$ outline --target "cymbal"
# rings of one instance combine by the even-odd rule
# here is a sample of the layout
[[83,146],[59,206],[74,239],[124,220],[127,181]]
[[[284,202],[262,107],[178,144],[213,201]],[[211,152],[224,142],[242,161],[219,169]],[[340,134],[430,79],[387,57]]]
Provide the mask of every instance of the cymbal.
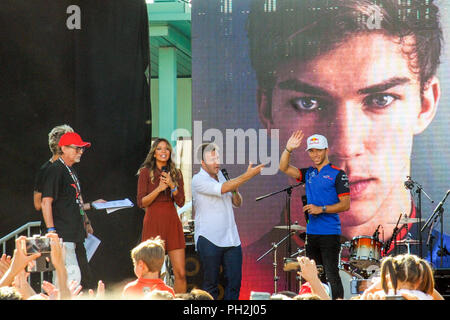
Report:
[[[419,221],[419,219],[417,218],[401,218],[399,222],[399,224],[403,224],[418,223]],[[392,221],[388,224],[397,224],[398,219],[397,221]],[[426,220],[422,218],[420,221],[423,222]]]
[[[290,226],[290,229],[294,231],[302,231],[306,230],[306,228],[300,225],[295,224]],[[289,226],[285,225],[279,225],[281,226],[276,226],[273,228],[278,229],[285,229],[285,230],[289,229]]]

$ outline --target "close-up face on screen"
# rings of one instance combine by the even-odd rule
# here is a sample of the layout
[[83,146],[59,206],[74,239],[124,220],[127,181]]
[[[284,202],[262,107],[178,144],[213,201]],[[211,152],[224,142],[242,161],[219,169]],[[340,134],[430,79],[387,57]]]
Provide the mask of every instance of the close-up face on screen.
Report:
[[[235,216],[244,250],[243,296],[247,288],[269,289],[274,285],[270,274],[271,266],[264,266],[255,260],[284,236],[283,230],[274,227],[290,222],[305,226],[301,197],[306,191],[302,185],[294,189],[287,208],[287,197],[283,192],[259,202],[256,198],[282,189],[297,182],[277,170],[281,154],[294,130],[302,130],[305,137],[301,146],[292,153],[289,163],[298,168],[307,168],[314,165],[306,152],[306,137],[317,133],[327,137],[329,161],[348,175],[351,200],[350,210],[339,214],[343,239],[348,240],[360,236],[371,236],[377,228],[381,231],[381,241],[386,242],[392,235],[400,216],[413,219],[419,214],[425,220],[448,189],[449,173],[448,165],[449,159],[448,124],[450,113],[447,105],[449,88],[448,55],[444,41],[450,30],[448,15],[449,5],[441,1],[360,1],[356,0],[316,1],[247,0],[237,1],[194,1],[192,18],[193,48],[198,54],[193,60],[193,121],[201,124],[203,132],[213,128],[222,134],[212,135],[203,134],[199,140],[211,140],[222,145],[224,158],[223,165],[233,175],[239,175],[247,165],[237,161],[242,153],[248,162],[252,160],[252,147],[257,147],[258,163],[266,163],[266,172],[241,188],[245,203]],[[418,238],[417,223],[404,223],[398,237]],[[407,179],[412,179],[434,202],[422,195],[419,212],[417,192],[404,186]],[[300,231],[292,239],[293,251],[304,246]],[[240,138],[246,143],[229,143]],[[255,135],[263,129],[266,135]],[[238,157],[225,157],[231,152]]]
[[[429,124],[435,114],[437,97],[432,94],[432,101],[421,102],[420,82],[417,75],[411,71],[409,60],[402,53],[402,46],[392,39],[382,34],[366,34],[351,36],[335,49],[306,62],[291,61],[276,69],[277,76],[272,93],[271,123],[267,125],[280,129],[280,141],[287,141],[292,132],[301,128],[306,137],[318,133],[328,137],[329,149],[329,158],[332,163],[346,172],[349,177],[352,209],[341,217],[344,225],[344,235],[351,238],[360,234],[369,234],[381,223],[385,224],[395,220],[396,212],[410,212],[410,199],[408,191],[403,187],[404,179],[409,175],[413,137],[415,133],[420,132]],[[308,155],[304,150],[300,150],[292,155],[292,163],[308,165]],[[430,89],[439,84],[434,79]],[[381,209],[385,214],[378,214]]]

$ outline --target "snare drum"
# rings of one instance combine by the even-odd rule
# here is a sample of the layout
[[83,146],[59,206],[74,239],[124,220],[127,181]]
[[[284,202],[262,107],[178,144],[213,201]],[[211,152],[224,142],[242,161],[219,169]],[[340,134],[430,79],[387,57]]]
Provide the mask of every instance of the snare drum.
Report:
[[355,266],[361,269],[365,269],[372,265],[378,265],[381,258],[381,254],[382,242],[381,242],[373,237],[367,236],[358,236],[353,238],[351,242],[350,255],[350,263]]

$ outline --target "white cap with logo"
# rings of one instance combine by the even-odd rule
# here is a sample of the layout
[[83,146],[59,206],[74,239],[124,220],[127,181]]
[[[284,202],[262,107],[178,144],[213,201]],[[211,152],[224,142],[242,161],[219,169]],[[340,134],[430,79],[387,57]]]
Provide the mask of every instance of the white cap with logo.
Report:
[[323,136],[318,134],[315,134],[307,138],[307,147],[306,151],[308,151],[310,149],[324,149],[328,148],[328,143],[326,137]]

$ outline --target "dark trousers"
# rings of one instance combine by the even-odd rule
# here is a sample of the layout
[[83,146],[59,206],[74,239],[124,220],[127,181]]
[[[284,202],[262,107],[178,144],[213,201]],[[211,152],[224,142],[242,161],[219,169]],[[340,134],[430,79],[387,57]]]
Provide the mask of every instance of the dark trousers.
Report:
[[325,273],[321,280],[324,282],[328,281],[331,285],[332,299],[343,298],[344,294],[343,286],[339,274],[339,263],[340,241],[340,235],[315,235],[307,234],[305,243],[306,255],[308,258],[313,259],[316,263],[316,265],[322,265]]
[[76,242],[75,245],[75,252],[79,268],[80,268],[81,276],[81,287],[82,285],[83,290],[92,289],[96,289],[96,285],[94,282],[94,278],[92,272],[88,263],[85,247],[83,242]]
[[242,249],[240,245],[235,247],[219,247],[200,235],[197,242],[197,250],[202,264],[204,276],[203,277],[203,289],[211,294],[215,300],[217,299],[219,291],[218,286],[220,266],[222,266],[226,281],[226,286],[224,296],[224,300],[238,300],[240,291],[242,275]]

